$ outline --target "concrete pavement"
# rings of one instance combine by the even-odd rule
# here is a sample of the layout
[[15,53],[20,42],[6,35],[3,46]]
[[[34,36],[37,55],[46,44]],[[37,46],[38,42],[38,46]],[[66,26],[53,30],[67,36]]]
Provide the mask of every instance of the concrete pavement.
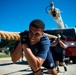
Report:
[[[22,62],[21,61],[17,61],[16,63],[14,63],[11,61],[11,58],[0,58],[0,75],[33,75],[33,74],[26,60],[24,57],[25,60]],[[60,71],[62,72],[58,73],[58,75],[76,75],[76,73],[73,73],[76,72],[76,70],[70,69],[70,66],[69,65],[67,67],[68,68],[68,71],[67,72],[64,72],[64,70],[63,67],[60,67]],[[45,68],[42,67],[44,75],[50,75]],[[72,72],[70,73],[70,71],[72,70]],[[73,67],[74,67],[74,66]],[[74,71],[74,72],[73,71]]]

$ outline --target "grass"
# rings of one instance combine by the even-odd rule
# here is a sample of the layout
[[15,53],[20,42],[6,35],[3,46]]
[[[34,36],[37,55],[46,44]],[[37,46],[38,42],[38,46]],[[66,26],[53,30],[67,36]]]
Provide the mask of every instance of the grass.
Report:
[[4,53],[0,53],[0,58],[6,58],[11,56],[9,55]]

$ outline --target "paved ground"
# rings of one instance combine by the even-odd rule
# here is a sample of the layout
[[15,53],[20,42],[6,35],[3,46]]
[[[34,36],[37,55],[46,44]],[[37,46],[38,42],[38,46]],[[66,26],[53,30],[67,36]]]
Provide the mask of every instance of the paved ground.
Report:
[[[0,58],[0,75],[33,75],[33,74],[29,66],[30,65],[28,65],[26,60],[24,60],[24,62],[19,61],[15,63],[14,64],[11,60],[11,58]],[[64,71],[63,67],[60,67],[60,71],[62,72],[58,73],[58,75],[76,75],[76,64],[70,64],[67,66],[68,70],[69,71],[65,72]],[[47,70],[42,67],[44,74],[45,75],[50,75],[47,71]]]

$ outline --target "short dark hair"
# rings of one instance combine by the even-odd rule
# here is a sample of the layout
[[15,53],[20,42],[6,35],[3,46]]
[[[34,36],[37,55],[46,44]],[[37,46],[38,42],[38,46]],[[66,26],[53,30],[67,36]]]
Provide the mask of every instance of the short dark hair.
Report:
[[66,40],[66,36],[65,35],[61,35],[61,38],[59,39]]
[[41,28],[44,32],[45,26],[45,25],[43,21],[39,19],[37,19],[33,20],[30,24],[30,28],[32,26],[36,28]]

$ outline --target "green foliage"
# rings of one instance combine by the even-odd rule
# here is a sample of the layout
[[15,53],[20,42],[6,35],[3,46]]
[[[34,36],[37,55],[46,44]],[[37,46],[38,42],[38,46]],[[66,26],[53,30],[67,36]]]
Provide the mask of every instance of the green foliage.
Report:
[[2,53],[1,55],[0,53],[0,58],[10,57],[11,56],[4,53]]
[[15,42],[14,40],[7,40],[1,39],[0,46],[0,48],[7,47],[13,47]]

